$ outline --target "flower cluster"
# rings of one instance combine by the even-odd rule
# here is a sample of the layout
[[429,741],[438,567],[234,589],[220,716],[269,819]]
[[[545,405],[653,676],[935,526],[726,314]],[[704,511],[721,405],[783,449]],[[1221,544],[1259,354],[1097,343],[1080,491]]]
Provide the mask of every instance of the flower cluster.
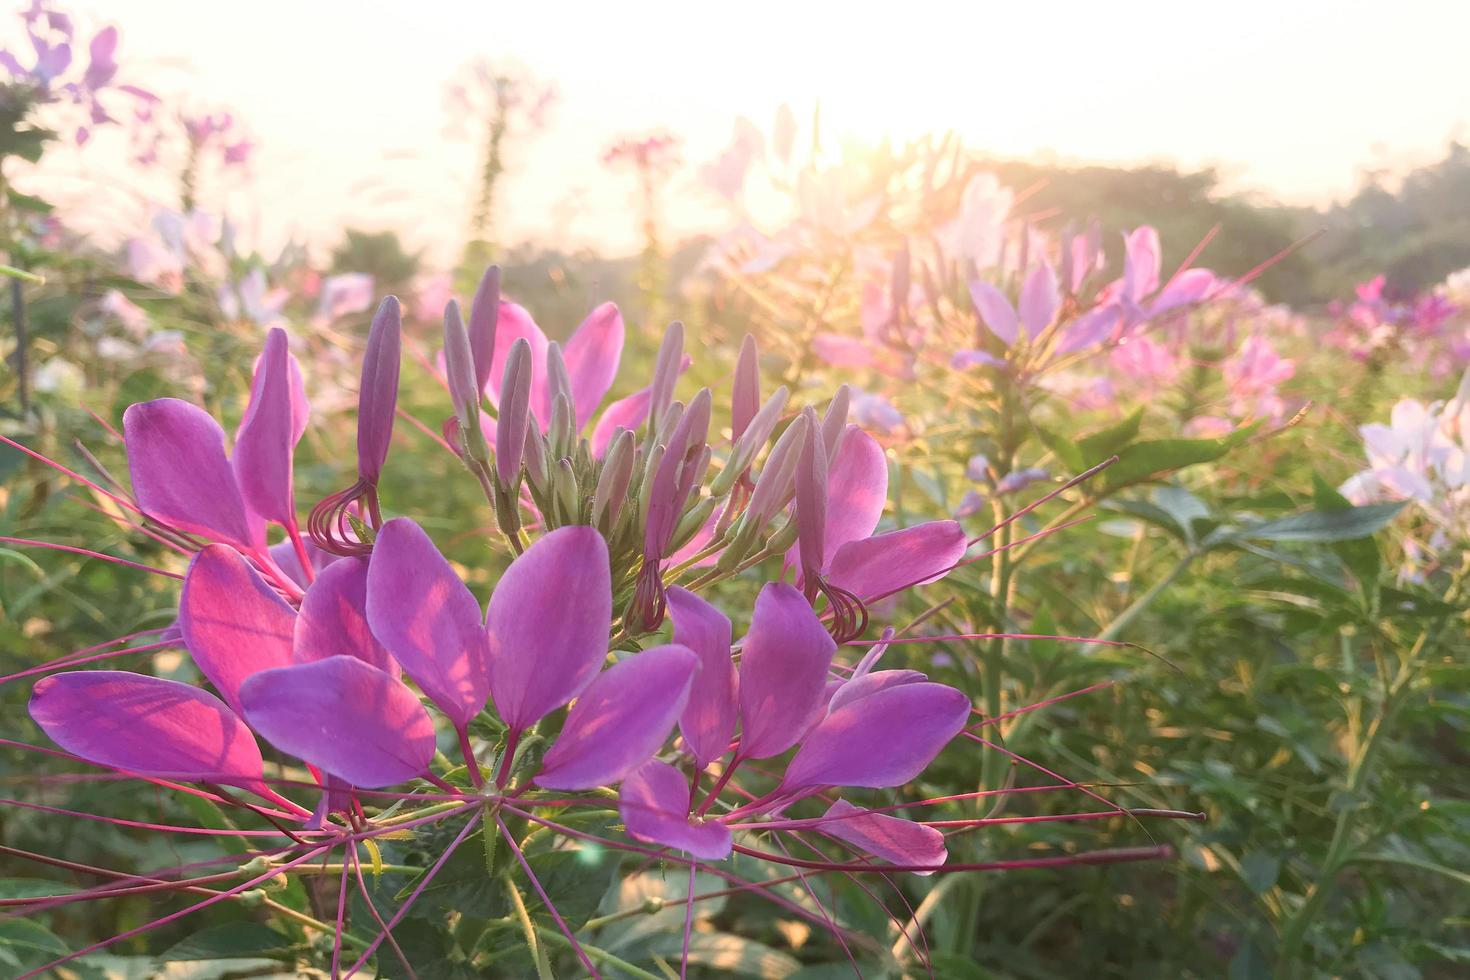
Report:
[[117,83],[118,30],[110,25],[97,31],[86,45],[87,55],[85,65],[74,53],[76,28],[71,17],[42,0],[35,0],[20,13],[32,51],[21,55],[0,49],[0,64],[11,77],[1,96],[9,111],[22,111],[28,104],[66,106],[75,112],[65,117],[77,146],[87,143],[96,127],[117,123],[112,104],[119,95],[125,97],[137,123],[147,121],[158,98],[151,93],[134,85]]
[[[356,481],[299,519],[292,457],[310,421],[303,376],[281,328],[269,330],[231,450],[220,425],[199,407],[170,397],[130,406],[122,421],[131,487],[90,485],[146,536],[188,557],[175,624],[146,645],[73,656],[37,669],[30,716],[72,758],[248,809],[293,839],[229,895],[343,846],[343,880],[362,840],[483,810],[487,836],[497,826],[536,888],[541,887],[505,822],[521,818],[579,840],[555,808],[604,808],[611,785],[629,839],[597,838],[633,852],[648,843],[687,854],[691,867],[740,853],[796,868],[930,872],[948,868],[941,828],[833,795],[839,788],[888,789],[908,785],[958,735],[974,738],[970,697],[913,669],[877,669],[896,632],[861,642],[874,603],[945,575],[963,563],[971,542],[953,520],[878,533],[888,485],[884,449],[849,419],[848,391],[840,388],[823,411],[789,408],[786,388],[761,399],[757,346],[747,338],[733,376],[728,439],[716,438],[708,388],[681,402],[674,393],[687,361],[681,324],[669,327],[647,385],[601,409],[618,372],[625,328],[614,305],[598,306],[564,344],[549,340],[523,308],[500,297],[498,268],[488,270],[466,316],[448,303],[441,371],[455,411],[445,423],[446,443],[479,481],[512,556],[484,608],[418,522],[388,515],[378,490],[394,431],[402,346],[399,302],[386,298],[372,322],[359,387]],[[182,643],[202,680],[200,685],[123,670],[53,670]],[[738,642],[730,617],[701,592],[770,560],[784,572],[761,586]],[[779,840],[817,834],[855,853],[850,860],[793,859]],[[422,818],[374,809],[371,800],[393,786],[388,798],[425,804]],[[267,775],[265,745],[301,765],[288,780]],[[1124,861],[1161,855],[1157,848],[1082,857]],[[777,841],[781,854],[739,843],[739,834]],[[818,816],[788,815],[815,796],[827,800]],[[407,902],[357,962],[363,964],[407,908]],[[869,650],[847,665],[838,651],[853,642]],[[769,787],[736,784],[737,771]],[[458,745],[458,765],[440,751]]]
[[1406,575],[1416,576],[1439,558],[1470,541],[1470,372],[1466,373],[1455,396],[1447,401],[1426,404],[1414,399],[1402,399],[1392,409],[1389,424],[1372,423],[1359,427],[1369,466],[1351,477],[1340,490],[1354,504],[1388,500],[1413,500],[1430,523],[1431,531],[1426,541],[1406,540]]
[[1355,287],[1356,299],[1350,304],[1333,303],[1329,309],[1335,320],[1326,335],[1326,340],[1359,361],[1380,362],[1397,351],[1418,367],[1430,367],[1438,377],[1447,372],[1445,355],[1462,360],[1470,353],[1470,340],[1458,318],[1464,302],[1454,298],[1454,277],[1443,288],[1415,296],[1397,296],[1388,288],[1386,277],[1381,274]]

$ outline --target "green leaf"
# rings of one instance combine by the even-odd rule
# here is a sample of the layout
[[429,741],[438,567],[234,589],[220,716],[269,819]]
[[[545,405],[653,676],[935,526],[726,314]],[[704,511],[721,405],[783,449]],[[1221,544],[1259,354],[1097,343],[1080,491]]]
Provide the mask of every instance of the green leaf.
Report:
[[1220,458],[1254,432],[1254,426],[1248,426],[1223,437],[1206,439],[1187,439],[1179,438],[1141,441],[1127,446],[1118,452],[1120,460],[1105,472],[1108,488],[1119,488]]
[[1083,437],[1077,441],[1077,448],[1081,459],[1078,468],[1093,465],[1114,454],[1119,452],[1136,438],[1139,432],[1144,409],[1140,406],[1119,422]]
[[1229,536],[1233,538],[1275,541],[1315,542],[1337,542],[1367,537],[1387,525],[1405,505],[1403,501],[1332,510],[1311,510],[1235,529]]
[[0,878],[0,899],[26,899],[51,897],[75,893],[77,889],[68,885],[41,879],[9,878]]
[[1241,876],[1245,884],[1256,894],[1262,894],[1274,886],[1278,878],[1282,862],[1278,856],[1262,851],[1252,851],[1244,856],[1241,861]]
[[179,942],[160,956],[161,961],[181,961],[249,958],[287,960],[295,959],[294,945],[288,937],[261,923],[243,921],[209,927]]
[[1052,451],[1068,470],[1079,472],[1086,468],[1083,454],[1076,444],[1060,434],[1037,425],[1036,430],[1043,444]]
[[50,954],[66,954],[72,950],[65,943],[46,928],[31,920],[18,918],[12,919],[0,920],[0,948],[17,950],[27,954],[39,952]]
[[[1377,542],[1365,539],[1356,539],[1334,543],[1333,550],[1356,578],[1365,595],[1371,595],[1370,589],[1378,582],[1382,568],[1382,561]],[[1313,497],[1316,508],[1321,511],[1343,511],[1351,509],[1352,504],[1318,474],[1313,473]]]

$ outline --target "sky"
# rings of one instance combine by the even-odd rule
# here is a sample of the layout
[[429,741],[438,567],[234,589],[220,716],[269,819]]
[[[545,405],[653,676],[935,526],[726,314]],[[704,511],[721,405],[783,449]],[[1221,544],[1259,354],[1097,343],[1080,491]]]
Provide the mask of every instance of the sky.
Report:
[[[740,114],[766,128],[783,102],[806,119],[819,104],[825,130],[870,140],[951,129],[984,153],[1068,162],[1155,163],[1220,167],[1231,187],[1295,203],[1322,204],[1353,192],[1364,167],[1430,162],[1450,138],[1470,136],[1470,85],[1465,84],[1464,39],[1470,36],[1470,3],[1421,0],[1236,0],[1229,4],[1137,0],[995,4],[973,0],[907,0],[903,3],[749,2],[389,2],[385,0],[254,0],[250,4],[168,0],[79,0],[70,6],[88,25],[117,24],[125,73],[168,99],[235,112],[259,145],[251,179],[206,187],[205,202],[226,209],[265,246],[291,237],[329,244],[345,225],[394,229],[436,261],[450,262],[464,236],[476,150],[469,139],[454,137],[443,91],[456,69],[476,56],[517,60],[561,92],[545,131],[512,145],[496,217],[502,239],[633,252],[638,238],[631,178],[600,165],[601,150],[615,137],[663,129],[681,136],[687,163],[702,164],[720,152]],[[75,202],[97,228],[127,227],[141,219],[143,198],[170,196],[169,174],[138,178],[115,139],[49,160],[42,178],[55,196]],[[665,186],[666,215],[673,237],[718,225],[722,214],[689,165]]]

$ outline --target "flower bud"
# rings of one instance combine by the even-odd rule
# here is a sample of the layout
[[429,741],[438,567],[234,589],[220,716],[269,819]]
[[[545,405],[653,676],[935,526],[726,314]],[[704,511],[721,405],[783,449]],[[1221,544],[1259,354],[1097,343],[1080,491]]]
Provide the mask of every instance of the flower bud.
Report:
[[447,382],[455,414],[459,422],[460,436],[459,441],[465,456],[488,464],[488,449],[479,422],[479,414],[482,389],[476,387],[473,357],[469,337],[457,302],[451,300],[444,310],[444,351]]
[[773,517],[790,491],[802,449],[811,429],[811,423],[804,413],[795,419],[776,442],[758,479],[741,524],[749,523],[757,530]]
[[471,304],[468,331],[469,342],[473,357],[476,391],[483,392],[491,377],[500,301],[501,269],[493,264],[485,272]]
[[608,532],[615,525],[627,496],[636,460],[636,446],[633,433],[627,430],[620,429],[614,437],[604,458],[601,472],[594,493],[590,522]]
[[683,358],[684,336],[684,324],[676,320],[671,323],[667,329],[657,356],[650,387],[649,418],[651,426],[659,423],[663,414],[672,401],[674,388]]
[[359,477],[366,483],[376,484],[388,454],[395,414],[399,379],[401,348],[401,308],[397,298],[390,295],[383,300],[372,322],[364,358],[359,396],[357,444]]
[[522,338],[515,341],[507,355],[500,393],[500,415],[497,428],[496,463],[497,474],[501,487],[513,493],[518,486],[529,421],[529,404],[532,376],[532,363],[530,345]]
[[848,385],[844,384],[838,387],[823,418],[821,428],[826,459],[830,461],[835,458],[845,434],[851,396],[851,391]]
[[524,454],[524,465],[528,481],[537,493],[544,495],[548,493],[551,479],[544,438],[540,430],[535,414],[531,411],[526,431]]
[[559,396],[565,396],[571,411],[572,428],[575,429],[575,403],[571,382],[560,343],[553,341],[548,344],[546,362],[548,394],[553,403]]
[[754,416],[736,441],[725,467],[716,477],[710,489],[713,496],[723,496],[745,475],[754,459],[765,445],[779,420],[788,400],[789,394],[786,386],[779,387]]
[[734,375],[732,398],[732,439],[739,440],[758,411],[760,404],[760,391],[758,353],[757,346],[753,336],[747,334],[742,343]]
[[[799,554],[805,594],[809,601],[814,601],[819,588],[824,556],[824,546],[828,499],[827,460],[823,438],[807,438],[802,449],[796,481],[796,520],[798,528]],[[815,411],[809,407],[803,413],[812,427],[816,425]]]

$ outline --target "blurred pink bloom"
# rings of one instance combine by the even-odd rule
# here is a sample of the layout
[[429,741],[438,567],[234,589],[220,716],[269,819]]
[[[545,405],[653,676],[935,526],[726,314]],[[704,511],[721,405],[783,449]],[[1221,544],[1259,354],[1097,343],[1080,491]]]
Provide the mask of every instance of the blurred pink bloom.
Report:
[[994,174],[982,173],[972,178],[964,190],[959,210],[954,219],[938,230],[938,238],[947,255],[952,259],[973,262],[976,267],[983,270],[999,264],[1006,233],[1006,225],[1013,199],[1012,191],[1001,186]]
[[1238,417],[1255,416],[1278,418],[1283,414],[1284,405],[1276,390],[1277,386],[1294,377],[1295,367],[1293,360],[1281,358],[1263,337],[1253,336],[1246,339],[1234,356],[1225,363],[1222,372],[1231,397],[1231,412]]
[[329,322],[340,317],[362,312],[370,308],[374,301],[374,280],[371,275],[359,273],[345,273],[326,277],[322,280],[318,308],[314,318],[320,322]]
[[905,420],[901,412],[883,396],[854,389],[851,396],[850,417],[855,423],[865,429],[883,435],[890,435],[904,426]]

